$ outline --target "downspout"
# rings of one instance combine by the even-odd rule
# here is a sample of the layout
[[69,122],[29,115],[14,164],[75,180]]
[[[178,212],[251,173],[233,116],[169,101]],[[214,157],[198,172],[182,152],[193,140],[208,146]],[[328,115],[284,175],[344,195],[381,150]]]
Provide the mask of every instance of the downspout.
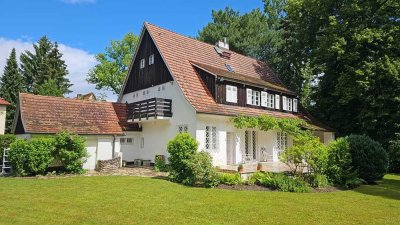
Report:
[[114,159],[115,157],[115,147],[116,135],[113,135],[112,150],[112,155]]

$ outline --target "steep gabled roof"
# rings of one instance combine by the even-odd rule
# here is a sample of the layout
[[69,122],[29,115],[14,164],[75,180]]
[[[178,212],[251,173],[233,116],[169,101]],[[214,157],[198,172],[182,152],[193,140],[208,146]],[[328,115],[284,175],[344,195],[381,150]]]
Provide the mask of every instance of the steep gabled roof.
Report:
[[[181,89],[185,97],[198,113],[233,116],[242,115],[247,115],[251,116],[260,115],[269,115],[282,118],[300,118],[313,123],[306,115],[286,113],[277,111],[272,111],[253,108],[221,104],[217,103],[197,73],[195,68],[199,68],[217,76],[223,76],[238,80],[242,82],[247,82],[254,85],[256,83],[261,86],[275,90],[279,92],[295,95],[295,93],[287,89],[279,78],[269,67],[266,63],[257,60],[228,50],[223,50],[228,53],[229,57],[221,57],[216,51],[215,46],[192,38],[187,37],[149,23],[145,22],[142,35],[146,29],[149,33],[162,57],[173,77]],[[234,69],[234,74],[229,74],[222,71],[227,71],[226,63]],[[326,130],[319,126],[315,126],[314,129]],[[120,96],[121,99],[123,91],[122,89]],[[127,76],[124,86],[126,85]]]
[[[126,113],[125,108],[119,104],[108,102],[101,102],[71,99],[60,97],[44,96],[21,93],[19,99],[19,116],[15,118],[20,119],[23,127],[24,133],[40,133],[51,134],[66,130],[80,134],[105,134],[122,135],[124,130],[137,127],[130,127],[126,122],[124,112]],[[17,124],[18,120],[13,123]]]

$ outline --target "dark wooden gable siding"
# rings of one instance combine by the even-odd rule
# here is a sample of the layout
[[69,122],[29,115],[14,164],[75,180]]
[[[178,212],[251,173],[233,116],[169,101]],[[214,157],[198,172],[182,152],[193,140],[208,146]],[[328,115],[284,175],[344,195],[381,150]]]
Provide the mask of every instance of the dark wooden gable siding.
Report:
[[201,78],[204,84],[207,88],[215,100],[216,96],[216,81],[215,76],[197,68],[195,68],[198,74]]
[[17,121],[16,120],[16,125],[15,129],[14,134],[25,134],[25,132],[22,121],[21,114],[19,111]]
[[[131,71],[123,93],[124,94],[147,88],[174,80],[168,70],[166,65],[156,47],[147,30],[146,30],[143,36],[134,62],[133,63]],[[154,53],[154,64],[149,66],[149,56]],[[144,58],[146,62],[144,69],[140,69],[140,60]]]

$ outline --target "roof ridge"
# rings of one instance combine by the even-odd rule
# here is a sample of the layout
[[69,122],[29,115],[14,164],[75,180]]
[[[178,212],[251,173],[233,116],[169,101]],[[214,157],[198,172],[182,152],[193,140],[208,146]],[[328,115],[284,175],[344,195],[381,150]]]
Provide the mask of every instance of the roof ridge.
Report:
[[30,93],[22,92],[18,94],[21,95],[23,95],[30,96],[46,98],[52,99],[56,98],[64,100],[76,101],[88,103],[113,103],[115,102],[103,101],[91,101],[79,99],[73,98],[69,98],[61,96],[56,96],[40,95]]
[[[149,22],[143,22],[147,25],[151,25],[163,30],[176,34],[185,38],[199,42],[203,44],[205,44],[214,47],[217,45],[213,44],[215,45],[196,39],[197,38],[192,38],[182,34],[178,33],[175,31],[170,30],[166,28],[162,27],[159,26]],[[260,63],[262,63],[268,66],[269,66],[269,63],[265,62],[249,56],[236,52],[232,50],[228,50],[228,51],[233,53],[250,59],[255,60]]]

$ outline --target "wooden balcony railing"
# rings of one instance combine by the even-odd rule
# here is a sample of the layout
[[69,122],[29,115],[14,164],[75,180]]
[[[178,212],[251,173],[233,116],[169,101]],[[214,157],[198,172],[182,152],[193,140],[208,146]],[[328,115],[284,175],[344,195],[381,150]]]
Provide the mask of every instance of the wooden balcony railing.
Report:
[[128,104],[128,120],[136,121],[140,121],[144,119],[149,120],[147,119],[152,118],[156,119],[159,117],[172,117],[172,99],[154,98]]

